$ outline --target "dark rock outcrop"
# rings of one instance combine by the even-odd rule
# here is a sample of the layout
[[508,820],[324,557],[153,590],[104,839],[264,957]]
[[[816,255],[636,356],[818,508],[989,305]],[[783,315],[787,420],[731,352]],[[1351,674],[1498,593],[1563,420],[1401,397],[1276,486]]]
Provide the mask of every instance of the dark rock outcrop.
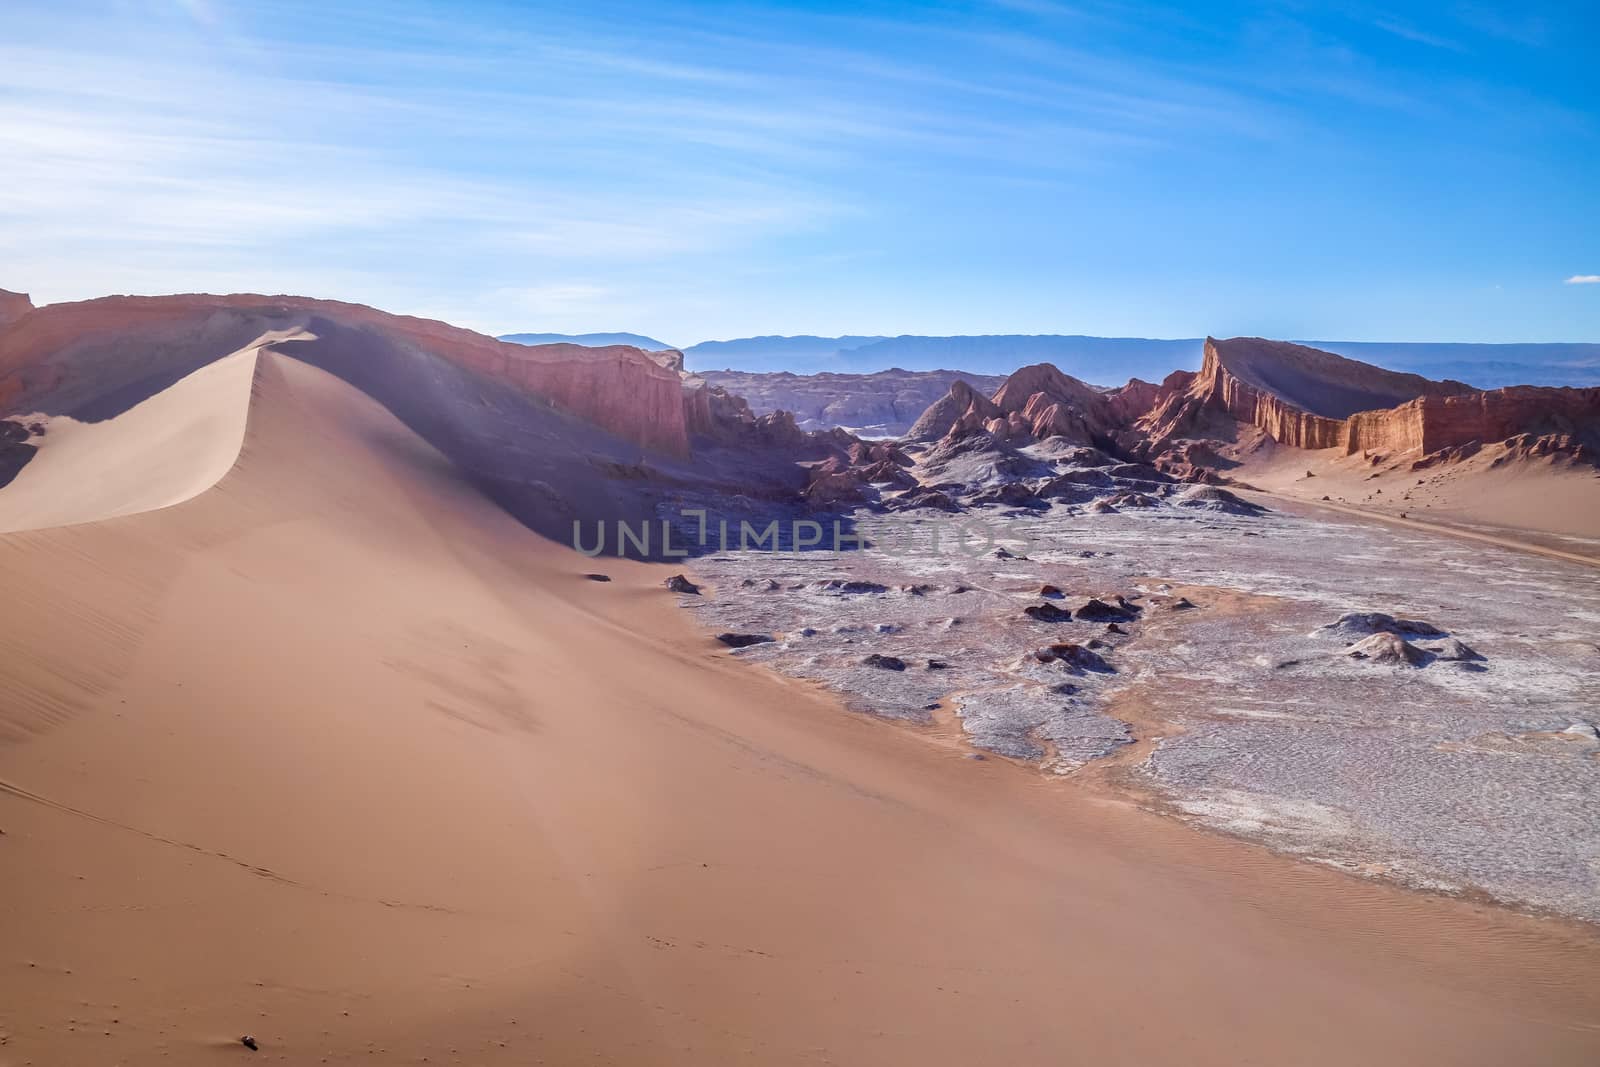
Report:
[[759,644],[771,642],[775,639],[770,635],[760,634],[748,634],[729,632],[717,634],[716,639],[723,644],[735,649],[748,647]]
[[1319,628],[1319,633],[1327,633],[1351,640],[1379,633],[1388,633],[1405,637],[1442,638],[1447,636],[1446,632],[1431,624],[1420,620],[1399,619],[1385,613],[1371,612],[1353,612],[1344,614],[1336,621]]
[[1116,622],[1129,621],[1135,617],[1136,611],[1132,606],[1111,605],[1098,598],[1091,598],[1075,610],[1076,617],[1082,621],[1093,621]]
[[1059,663],[1078,671],[1089,671],[1107,673],[1114,673],[1114,668],[1101,655],[1084,645],[1068,642],[1053,644],[1036,649],[1033,654],[1034,658],[1040,662],[1049,663]]

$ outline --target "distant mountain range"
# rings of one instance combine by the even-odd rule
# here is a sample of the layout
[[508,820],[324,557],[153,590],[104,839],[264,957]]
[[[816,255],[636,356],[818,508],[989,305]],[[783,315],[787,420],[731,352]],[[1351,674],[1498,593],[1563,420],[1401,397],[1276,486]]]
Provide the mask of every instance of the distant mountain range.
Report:
[[[773,336],[702,342],[684,349],[688,370],[711,371],[867,374],[893,369],[912,371],[955,370],[975,375],[1004,375],[1031,363],[1049,362],[1070,375],[1097,385],[1115,386],[1135,377],[1157,382],[1174,370],[1198,370],[1202,358],[1203,338],[1180,339],[1108,338],[1078,335],[852,336]],[[1351,342],[1308,340],[1297,342],[1352,358],[1435,379],[1456,379],[1484,389],[1519,384],[1586,386],[1600,384],[1600,343],[1503,344]],[[627,344],[654,350],[672,346],[638,334],[512,334],[501,339],[528,344],[564,342],[590,345]]]
[[[689,370],[737,370],[759,372],[787,371],[803,374],[831,371],[839,373],[869,373],[892,368],[892,363],[868,366],[853,358],[863,349],[890,339],[877,336],[855,336],[827,337],[802,335],[798,336],[765,336],[722,341],[704,341],[684,350]],[[901,369],[939,369],[933,366],[907,367]]]
[[1600,384],[1600,343],[1539,343],[1517,344],[1348,342],[1300,341],[1296,342],[1394,370],[1418,374],[1437,380],[1455,379],[1485,390],[1520,384],[1584,387]]
[[565,334],[551,333],[523,333],[500,335],[499,340],[529,345],[564,343],[576,344],[588,347],[605,347],[615,345],[627,345],[650,351],[657,351],[675,347],[650,337],[633,333],[620,332],[616,333]]

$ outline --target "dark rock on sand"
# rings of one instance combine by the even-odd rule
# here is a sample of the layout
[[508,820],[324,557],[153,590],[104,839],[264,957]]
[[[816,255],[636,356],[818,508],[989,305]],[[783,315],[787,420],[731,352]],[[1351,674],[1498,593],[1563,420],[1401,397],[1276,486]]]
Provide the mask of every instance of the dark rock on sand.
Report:
[[892,671],[903,671],[907,668],[905,662],[900,658],[873,653],[867,656],[862,661],[864,665]]
[[1113,673],[1115,669],[1096,652],[1085,646],[1068,642],[1050,644],[1035,650],[1033,655],[1036,660],[1046,663],[1057,662],[1077,670]]
[[588,580],[596,582],[611,582],[610,576],[602,573],[588,573],[583,576]]
[[1078,608],[1075,614],[1080,621],[1130,621],[1133,617],[1133,611],[1128,608],[1111,605],[1097,598],[1091,598]]
[[1071,611],[1052,604],[1031,605],[1023,610],[1025,614],[1038,621],[1054,623],[1070,621],[1073,617]]
[[677,574],[670,577],[663,583],[668,590],[676,593],[693,594],[700,594],[700,587],[692,582],[685,575]]
[[888,592],[888,587],[878,583],[867,581],[839,579],[830,579],[813,583],[813,587],[821,592],[852,595],[869,594],[881,594]]
[[1335,622],[1319,628],[1318,633],[1328,633],[1351,639],[1379,633],[1388,633],[1404,637],[1443,638],[1448,634],[1430,623],[1416,620],[1399,619],[1383,613],[1371,612],[1364,613],[1354,612],[1344,614]]
[[746,634],[726,632],[717,635],[717,640],[732,648],[742,648],[763,643],[769,643],[774,640],[772,636],[761,634]]

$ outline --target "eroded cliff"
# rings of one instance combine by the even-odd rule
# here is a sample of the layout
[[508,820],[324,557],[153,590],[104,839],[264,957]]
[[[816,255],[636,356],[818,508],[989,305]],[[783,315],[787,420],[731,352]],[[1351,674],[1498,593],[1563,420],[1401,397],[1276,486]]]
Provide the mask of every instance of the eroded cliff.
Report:
[[1118,390],[1096,390],[1046,364],[1019,369],[990,399],[959,384],[926,411],[911,432],[915,442],[983,436],[1016,445],[1055,437],[1072,444],[1106,446],[1130,458],[1148,460],[1184,479],[1213,480],[1220,457],[1216,447],[1262,436],[1296,449],[1429,454],[1527,436],[1529,455],[1586,457],[1600,447],[1600,388],[1514,387],[1484,391],[1453,381],[1437,382],[1384,369],[1297,344],[1253,338],[1206,339],[1201,370],[1172,372],[1159,386],[1136,380]]

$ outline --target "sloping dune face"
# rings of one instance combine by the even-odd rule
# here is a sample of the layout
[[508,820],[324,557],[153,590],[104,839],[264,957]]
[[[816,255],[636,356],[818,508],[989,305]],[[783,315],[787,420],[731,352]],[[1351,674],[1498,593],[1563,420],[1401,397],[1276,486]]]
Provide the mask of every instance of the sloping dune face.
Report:
[[0,911],[0,1035],[8,1062],[188,1064],[239,1056],[247,1033],[267,1057],[295,1063],[1062,1063],[1592,1063],[1600,1052],[1600,955],[1590,934],[1461,902],[1422,898],[1193,832],[998,761],[978,762],[840,710],[814,692],[736,662],[687,629],[651,566],[607,562],[613,583],[583,581],[593,563],[549,545],[465,485],[457,467],[376,403],[323,370],[267,352],[258,361],[254,402],[238,462],[212,489],[164,510],[0,537],[0,846],[7,872]]
[[0,487],[0,532],[69,525],[162,508],[187,500],[215,484],[233,465],[242,446],[258,350],[269,343],[311,338],[302,330],[269,332],[251,345],[196,370],[168,388],[101,422],[83,422],[68,415],[30,415],[12,420],[30,429],[32,454],[9,483]]

